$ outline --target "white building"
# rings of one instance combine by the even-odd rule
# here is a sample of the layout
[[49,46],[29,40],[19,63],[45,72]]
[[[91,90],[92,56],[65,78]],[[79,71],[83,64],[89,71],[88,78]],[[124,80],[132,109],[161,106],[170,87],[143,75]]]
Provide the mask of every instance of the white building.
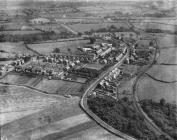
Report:
[[36,18],[29,21],[33,24],[41,24],[50,23],[50,20],[45,18]]

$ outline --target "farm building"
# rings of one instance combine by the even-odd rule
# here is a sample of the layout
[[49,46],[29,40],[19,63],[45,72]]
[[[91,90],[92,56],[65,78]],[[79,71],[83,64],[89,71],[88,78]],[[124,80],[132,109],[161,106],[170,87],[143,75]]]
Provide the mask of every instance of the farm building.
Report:
[[36,18],[29,21],[33,24],[41,24],[50,23],[50,20],[45,18]]

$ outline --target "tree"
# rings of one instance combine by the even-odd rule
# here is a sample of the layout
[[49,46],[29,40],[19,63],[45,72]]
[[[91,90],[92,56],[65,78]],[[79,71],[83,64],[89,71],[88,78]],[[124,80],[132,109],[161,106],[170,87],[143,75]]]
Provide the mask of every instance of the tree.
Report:
[[161,99],[160,100],[160,104],[161,106],[165,106],[166,102],[164,98],[163,98]]
[[82,33],[80,32],[78,32],[78,36],[82,36]]
[[94,44],[96,40],[94,37],[90,37],[90,44]]
[[60,49],[58,48],[54,48],[53,53],[60,53]]
[[71,49],[70,48],[66,49],[69,51],[67,52],[71,52]]

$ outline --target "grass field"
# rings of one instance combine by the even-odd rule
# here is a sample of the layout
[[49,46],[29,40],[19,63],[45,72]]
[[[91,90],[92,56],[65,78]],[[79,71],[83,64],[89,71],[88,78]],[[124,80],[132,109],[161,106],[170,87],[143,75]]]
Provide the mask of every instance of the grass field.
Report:
[[3,31],[2,33],[6,34],[15,35],[21,35],[32,34],[41,33],[41,31],[34,30],[28,31],[21,30],[18,30],[14,31]]
[[160,51],[160,55],[158,59],[158,63],[162,63],[173,64],[177,64],[177,47],[175,48],[163,49]]
[[142,29],[155,29],[168,30],[173,32],[173,30],[174,32],[176,28],[177,30],[177,26],[172,23],[168,23],[169,21],[163,23],[163,20],[161,24],[161,21],[149,21],[143,20],[145,21],[136,22],[138,23],[134,22],[133,21],[134,26],[135,26]]
[[7,83],[15,84],[26,85],[30,85],[36,81],[37,79],[38,78],[32,75],[27,75],[13,74],[10,74],[6,75],[2,80],[1,78],[0,82]]
[[164,48],[168,48],[174,46],[172,47],[176,46],[177,42],[177,36],[175,35],[173,35],[161,33],[162,34],[155,34],[158,40],[158,44],[160,49]]
[[172,103],[176,103],[177,105],[177,97],[176,93],[177,89],[176,86],[177,88],[177,83],[161,83],[157,81],[153,81],[155,80],[148,78],[150,77],[144,77],[146,78],[142,78],[139,82],[138,91],[137,90],[138,94],[138,95],[140,99],[151,99],[155,101],[159,101],[162,97],[163,98],[168,102]]
[[74,95],[80,95],[79,91],[83,85],[84,84],[71,82],[60,80],[53,80],[43,79],[40,83],[35,86],[35,88],[45,91],[49,93],[61,95],[69,94]]
[[52,25],[48,24],[50,25],[46,24],[48,25],[33,25],[32,27],[36,29],[39,29],[45,31],[53,31],[57,33],[64,32],[66,32],[66,29],[64,28],[59,24],[52,24],[54,25],[50,24]]
[[10,53],[24,54],[28,55],[28,54],[32,55],[35,53],[31,51],[26,48],[22,42],[16,43],[4,42],[6,43],[0,43],[0,50],[3,50]]
[[177,73],[176,75],[177,70],[177,66],[169,65],[162,65],[158,66],[160,65],[156,65],[152,67],[147,73],[160,80],[167,81],[173,81],[177,80]]
[[68,52],[68,49],[70,49],[72,53],[76,52],[78,47],[82,47],[84,45],[88,43],[88,40],[79,40],[77,41],[60,42],[47,43],[37,44],[29,44],[28,46],[32,49],[43,54],[47,54],[52,52],[54,48],[59,48],[61,52]]
[[82,32],[82,33],[86,31],[90,31],[91,29],[96,30],[100,29],[101,28],[105,28],[105,27],[113,25],[117,27],[117,28],[122,27],[128,28],[128,25],[124,22],[115,23],[111,23],[101,22],[102,23],[88,24],[77,24],[69,25],[69,27],[70,27],[76,31],[81,32]]

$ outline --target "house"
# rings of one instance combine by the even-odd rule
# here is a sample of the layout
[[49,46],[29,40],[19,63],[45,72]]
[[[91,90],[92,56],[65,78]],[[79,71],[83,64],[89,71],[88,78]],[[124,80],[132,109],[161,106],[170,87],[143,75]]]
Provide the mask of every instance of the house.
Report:
[[50,20],[45,18],[39,18],[41,17],[30,20],[31,23],[34,24],[41,24],[50,23]]
[[87,47],[81,49],[85,52],[90,51],[92,51],[92,49]]

